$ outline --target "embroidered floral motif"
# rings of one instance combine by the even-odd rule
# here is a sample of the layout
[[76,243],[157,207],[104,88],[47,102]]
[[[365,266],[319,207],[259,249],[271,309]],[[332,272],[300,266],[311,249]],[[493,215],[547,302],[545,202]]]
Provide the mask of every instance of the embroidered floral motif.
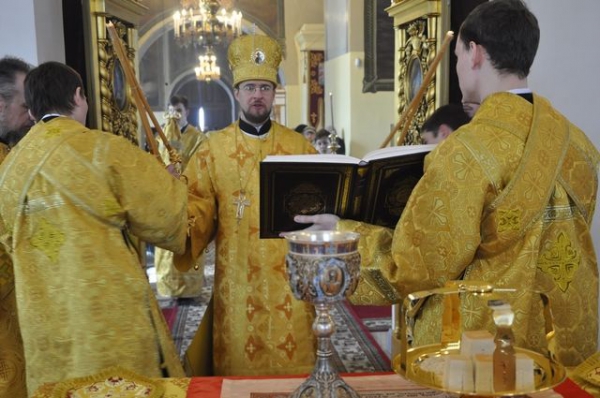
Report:
[[257,302],[251,297],[247,297],[246,310],[246,314],[248,321],[252,321],[255,313],[264,309],[264,306]]
[[258,278],[260,270],[260,266],[255,265],[253,260],[250,260],[249,265],[248,263],[247,278],[247,282],[250,283],[253,279]]
[[264,350],[264,346],[260,339],[253,336],[250,336],[247,341],[245,347],[245,351],[251,361],[253,361],[257,353],[263,350]]
[[276,309],[284,312],[288,320],[291,318],[293,309],[291,297],[290,295],[286,295],[283,303],[276,306]]
[[554,281],[563,292],[566,292],[572,280],[575,273],[579,267],[581,259],[581,255],[579,251],[573,247],[573,244],[565,233],[561,232],[554,244],[542,253],[538,261],[538,267],[543,272],[553,277]]
[[278,345],[277,348],[282,350],[285,351],[289,359],[292,360],[295,352],[297,348],[297,345],[292,335],[288,334],[285,340],[282,344]]
[[65,235],[58,228],[50,223],[43,217],[36,231],[31,238],[31,245],[44,252],[53,263],[57,263],[60,248],[62,247],[65,241]]
[[521,209],[512,209],[508,210],[498,210],[499,217],[498,228],[498,232],[503,232],[511,230],[519,230],[521,225]]

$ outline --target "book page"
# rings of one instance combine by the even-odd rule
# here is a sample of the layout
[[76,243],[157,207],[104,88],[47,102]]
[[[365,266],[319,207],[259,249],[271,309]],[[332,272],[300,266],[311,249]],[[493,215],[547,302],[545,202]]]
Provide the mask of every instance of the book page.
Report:
[[387,158],[412,154],[425,152],[429,152],[435,148],[437,144],[430,144],[428,145],[408,145],[387,147],[378,149],[367,153],[363,158],[364,161],[370,161],[378,159]]
[[284,162],[307,163],[329,163],[358,164],[362,160],[351,156],[336,154],[303,154],[299,155],[268,155],[262,162]]

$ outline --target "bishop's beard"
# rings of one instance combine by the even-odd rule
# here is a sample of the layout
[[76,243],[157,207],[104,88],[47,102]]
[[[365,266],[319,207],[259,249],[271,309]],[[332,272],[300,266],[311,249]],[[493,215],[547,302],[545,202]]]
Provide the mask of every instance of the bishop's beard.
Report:
[[270,108],[269,110],[263,113],[259,114],[251,114],[244,111],[242,111],[243,114],[246,121],[250,123],[258,125],[262,124],[267,121],[270,116],[271,110]]
[[2,135],[1,140],[6,143],[10,147],[14,147],[27,133],[30,129],[31,126],[27,125],[17,130],[11,130],[7,131]]

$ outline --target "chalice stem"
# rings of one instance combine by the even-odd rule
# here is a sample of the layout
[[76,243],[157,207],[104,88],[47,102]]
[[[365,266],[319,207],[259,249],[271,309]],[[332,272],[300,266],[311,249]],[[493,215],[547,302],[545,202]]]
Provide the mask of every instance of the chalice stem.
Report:
[[313,331],[317,339],[317,361],[315,370],[317,374],[324,372],[330,375],[337,375],[337,372],[331,364],[330,359],[332,355],[332,348],[331,337],[335,330],[335,326],[333,322],[329,311],[331,306],[327,303],[320,303],[315,304],[316,316],[313,325]]
[[345,383],[331,363],[330,359],[332,355],[331,336],[335,329],[334,324],[329,312],[330,308],[330,304],[326,303],[315,303],[316,317],[313,323],[313,331],[317,338],[317,357],[315,367],[311,375],[297,390],[292,393],[291,398],[317,397],[322,398],[335,398],[340,397],[359,398],[359,395],[349,386]]

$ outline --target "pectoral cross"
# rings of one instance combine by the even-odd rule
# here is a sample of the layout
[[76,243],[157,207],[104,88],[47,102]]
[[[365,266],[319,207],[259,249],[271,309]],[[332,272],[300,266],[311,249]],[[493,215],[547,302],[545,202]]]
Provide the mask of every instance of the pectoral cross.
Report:
[[243,217],[245,207],[250,206],[250,202],[247,198],[246,200],[245,192],[244,190],[240,190],[239,194],[237,199],[234,199],[233,203],[237,205],[236,213],[236,217],[238,224],[240,223]]

